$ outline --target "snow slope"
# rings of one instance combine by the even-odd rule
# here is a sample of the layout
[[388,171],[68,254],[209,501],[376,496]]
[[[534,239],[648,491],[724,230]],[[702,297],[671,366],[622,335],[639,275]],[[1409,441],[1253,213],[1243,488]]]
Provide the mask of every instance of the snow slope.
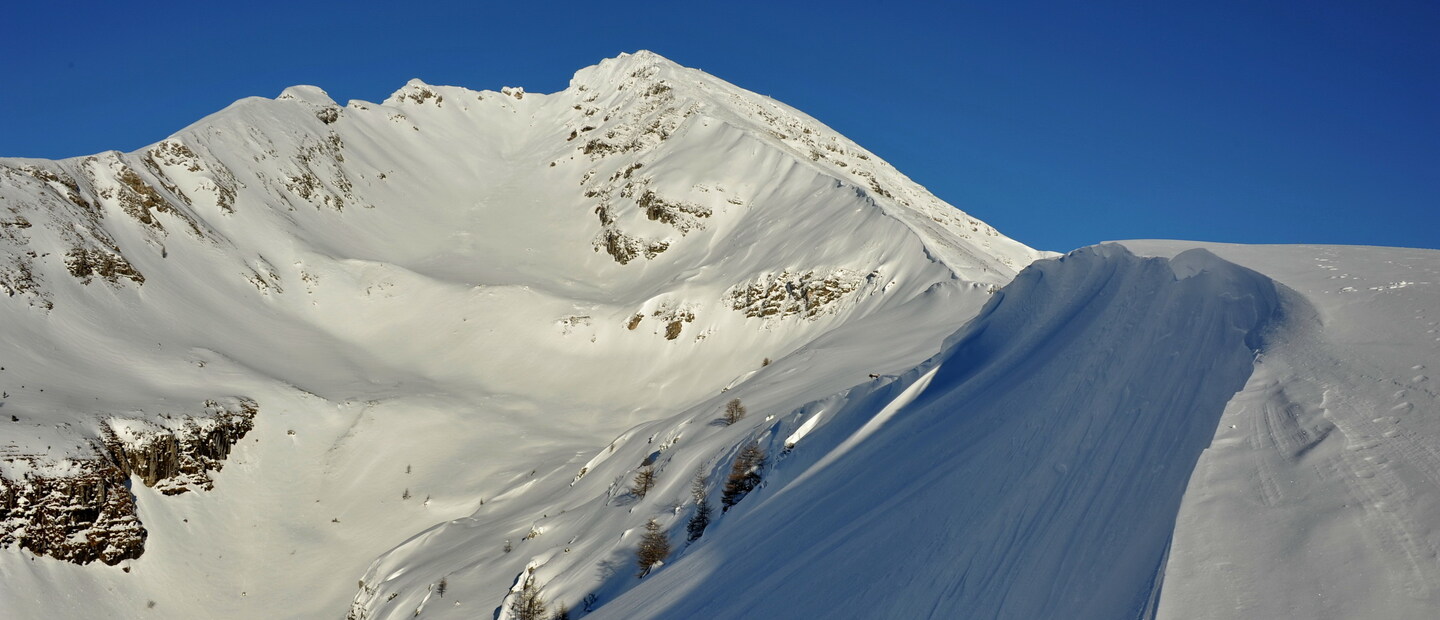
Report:
[[[840,432],[807,461],[791,464],[824,435],[813,433],[776,469],[758,504],[738,506],[731,519],[674,563],[597,613],[595,617],[778,617],[831,614],[852,617],[1432,618],[1440,608],[1435,595],[1437,506],[1440,403],[1425,371],[1440,360],[1440,333],[1429,314],[1440,305],[1440,253],[1425,250],[1299,246],[1247,246],[1147,241],[1125,243],[1143,254],[1171,257],[1176,281],[1118,276],[1141,271],[1118,246],[1078,251],[1055,264],[1038,263],[1018,278],[935,359],[908,374],[879,399],[860,388],[859,433]],[[1265,272],[1262,276],[1207,255],[1207,251]],[[995,332],[1035,338],[1004,341]]]
[[[643,51],[584,69],[558,94],[480,91],[411,82],[383,102],[337,104],[315,86],[242,101],[145,150],[58,161],[0,159],[0,517],[0,599],[13,617],[506,617],[529,581],[549,604],[599,618],[769,617],[1436,618],[1440,425],[1430,371],[1439,361],[1440,253],[1380,248],[1253,247],[1177,242],[1108,243],[1049,260],[935,198],[875,157],[802,113]],[[764,449],[763,483],[722,513],[720,500],[735,456],[751,443]],[[649,519],[663,526],[674,552],[640,580],[634,554]],[[686,542],[695,480],[715,513],[702,538]],[[643,465],[655,468],[656,486],[640,497],[631,485]],[[733,398],[750,413],[732,426],[716,419]],[[15,541],[62,534],[40,557]]]
[[[553,606],[591,607],[595,618],[773,617],[1232,618],[1434,618],[1436,491],[1437,402],[1424,369],[1436,362],[1440,336],[1426,314],[1436,307],[1440,252],[1379,248],[1234,246],[1154,241],[1099,246],[1034,264],[1003,290],[932,359],[901,375],[878,378],[799,407],[731,426],[699,425],[717,414],[721,400],[626,433],[573,472],[562,471],[495,506],[425,532],[380,558],[366,575],[352,617],[470,617],[477,606],[502,618],[528,578]],[[689,488],[696,472],[709,476],[707,501],[717,509],[723,479],[739,447],[756,440],[768,451],[764,485],[716,518],[698,541],[686,543],[686,523],[697,509]],[[638,580],[633,559],[642,525],[653,517],[666,528],[675,550],[665,564]],[[642,499],[625,491],[642,462],[655,462],[660,483]],[[760,377],[727,393],[746,399],[783,389],[788,378]]]
[[[16,541],[0,552],[1,595],[19,617],[312,617],[343,613],[367,564],[414,533],[521,494],[532,478],[574,469],[628,428],[722,398],[721,391],[764,377],[807,377],[776,389],[774,406],[790,408],[863,381],[867,373],[903,371],[938,350],[939,342],[1038,253],[945,204],[863,149],[793,109],[642,51],[579,71],[567,90],[551,94],[481,91],[411,82],[382,103],[335,103],[317,87],[293,87],[275,99],[245,99],[146,149],[58,161],[0,159],[0,400],[0,466],[6,534],[21,542],[64,517],[54,557],[99,561],[81,566],[33,556]],[[254,402],[253,426],[227,431],[225,445],[175,434],[211,427],[212,403]],[[108,536],[138,523],[144,530],[117,547]],[[193,460],[210,468],[185,479],[170,475]],[[95,508],[93,495],[129,500],[134,504]]]
[[[1227,400],[1245,383],[1260,336],[1277,315],[1278,295],[1268,279],[1199,251],[1170,260],[1140,259],[1111,245],[1035,264],[1002,292],[932,360],[898,377],[882,378],[745,430],[743,437],[759,437],[772,456],[764,486],[717,520],[705,536],[637,585],[624,551],[634,546],[633,529],[617,545],[619,587],[586,565],[570,568],[563,552],[535,556],[537,579],[573,608],[593,586],[602,602],[593,617],[1137,617],[1152,603],[1178,507],[1193,463],[1207,444]],[[633,505],[586,505],[588,524],[561,534],[586,538],[657,515],[680,533],[693,506],[666,508],[686,491],[690,470],[718,461],[724,470],[737,432],[734,428],[706,431],[670,456],[662,448],[660,498]],[[456,525],[424,535],[422,544],[449,548]],[[825,419],[786,451],[787,438],[813,416]],[[380,617],[402,617],[412,606],[376,606]],[[483,559],[503,555],[479,553],[477,573],[490,569]],[[386,563],[370,574],[381,579],[395,568]],[[397,581],[414,582],[407,571]]]
[[[1246,246],[1207,244],[1208,249],[1234,262],[1257,268],[1293,291],[1286,327],[1274,336],[1244,389],[1228,404],[1212,444],[1199,461],[1180,512],[1160,607],[1162,617],[1199,618],[1269,617],[1306,618],[1434,618],[1440,611],[1440,399],[1431,377],[1440,357],[1440,253],[1428,250],[1319,246]],[[1177,242],[1125,242],[1146,254],[1168,255],[1192,244]]]

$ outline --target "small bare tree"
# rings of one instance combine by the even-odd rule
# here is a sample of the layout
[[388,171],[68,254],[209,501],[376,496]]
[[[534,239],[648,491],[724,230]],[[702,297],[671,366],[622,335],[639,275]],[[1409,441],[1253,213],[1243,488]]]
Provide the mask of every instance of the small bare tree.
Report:
[[747,410],[739,398],[735,398],[727,403],[723,412],[723,419],[727,425],[732,425],[744,418],[747,414]]
[[527,574],[521,591],[515,595],[510,604],[509,609],[510,616],[516,620],[545,620],[546,605],[540,595],[540,589],[535,583],[533,574]]
[[655,484],[655,470],[653,465],[643,465],[637,472],[630,490],[632,494],[639,498],[645,497]]
[[637,550],[636,560],[639,570],[637,577],[642,578],[646,576],[656,564],[660,563],[667,558],[670,552],[670,546],[668,538],[656,520],[652,518],[645,524],[646,531]]

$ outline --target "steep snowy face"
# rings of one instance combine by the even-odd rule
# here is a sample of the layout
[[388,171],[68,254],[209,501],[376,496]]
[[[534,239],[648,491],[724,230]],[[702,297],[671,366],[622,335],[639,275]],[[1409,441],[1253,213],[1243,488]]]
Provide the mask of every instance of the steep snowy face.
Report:
[[[56,306],[89,307],[101,289],[153,317],[196,302],[194,289],[228,289],[225,296],[255,301],[339,346],[390,359],[404,356],[403,371],[433,380],[478,383],[493,389],[613,404],[635,394],[630,388],[569,390],[532,381],[542,369],[592,377],[610,373],[617,361],[636,368],[642,385],[663,379],[640,362],[662,356],[704,359],[732,376],[743,369],[720,358],[743,346],[756,358],[790,349],[852,313],[867,314],[953,277],[975,285],[1000,285],[1038,254],[932,197],[862,149],[801,113],[642,51],[579,72],[568,90],[544,96],[509,87],[497,93],[411,82],[382,103],[337,104],[316,87],[292,87],[275,100],[247,99],[148,149],[56,162],[10,160],[0,163],[6,216],[4,289],[39,317]],[[464,353],[497,345],[491,331],[510,333],[515,349],[482,357]],[[717,382],[662,380],[668,388],[694,397]],[[206,309],[202,324],[173,312],[176,329],[204,330],[222,309]],[[294,341],[253,335],[284,351]],[[602,347],[580,346],[589,339],[609,341]]]
[[[467,617],[477,604],[508,619],[530,582],[550,604],[592,609],[596,618],[775,617],[1140,617],[1153,607],[1177,510],[1193,465],[1210,440],[1225,404],[1250,376],[1254,351],[1278,316],[1281,295],[1269,279],[1198,249],[1169,260],[1138,258],[1118,246],[1100,246],[1034,264],[997,295],[935,358],[899,376],[882,376],[805,405],[728,425],[715,423],[719,401],[634,429],[575,468],[530,483],[523,496],[485,505],[469,518],[438,525],[378,559],[362,580],[352,618]],[[647,520],[655,518],[675,548],[663,567],[638,580],[633,559]],[[727,481],[739,454],[753,444],[765,455],[762,486],[738,495]],[[761,404],[785,378],[762,377],[728,393]],[[636,493],[633,480],[647,464],[655,473],[656,487]],[[692,528],[701,501],[714,509],[699,537]],[[451,594],[442,602],[434,590],[443,577]]]
[[[330,610],[353,594],[338,587],[247,573],[246,555],[327,549],[354,574],[406,533],[470,512],[480,492],[515,474],[505,468],[538,454],[559,464],[641,422],[670,415],[746,382],[773,359],[772,372],[829,369],[786,398],[814,399],[876,371],[903,368],[934,352],[935,341],[1039,254],[943,203],[863,149],[793,109],[643,51],[579,71],[566,91],[537,95],[516,87],[484,92],[412,81],[381,103],[337,103],[317,87],[291,87],[274,99],[245,99],[145,149],[58,161],[0,159],[0,406],[0,516],[7,544],[74,561],[134,564],[143,551],[154,572],[187,565],[184,540],[218,547],[211,569],[248,576],[257,591],[332,589],[306,603]],[[856,359],[807,361],[822,347],[857,347],[856,333],[891,323],[898,350],[868,345]],[[435,512],[366,510],[360,504],[387,501],[423,483],[433,489]],[[44,573],[33,578],[100,592],[115,586],[100,573]],[[432,465],[423,481],[372,471],[389,456]],[[265,480],[290,480],[293,495],[274,500]],[[313,505],[355,505],[344,522]],[[203,491],[167,505],[156,495]],[[249,596],[250,616],[275,612]],[[296,604],[277,592],[274,605]]]
[[787,617],[840,614],[861,617],[1142,617],[1153,602],[1178,506],[1192,467],[1209,440],[1225,404],[1250,375],[1253,350],[1278,314],[1279,295],[1269,279],[1198,250],[1169,260],[1136,258],[1117,246],[1102,246],[1036,265],[1022,274],[946,346],[946,352],[895,382],[857,388],[825,424],[775,459],[765,492],[736,506],[708,544],[697,545],[672,574],[642,584],[595,617],[683,617],[701,611],[723,617]]
[[[1396,248],[1206,244],[1224,258],[1265,272],[1304,300],[1291,303],[1285,328],[1272,336],[1249,382],[1229,403],[1209,449],[1202,456],[1186,490],[1166,568],[1159,614],[1162,618],[1282,617],[1287,618],[1432,618],[1440,614],[1440,469],[1440,399],[1433,382],[1440,352],[1440,251]],[[1169,256],[1192,244],[1174,242],[1124,242],[1138,252]]]

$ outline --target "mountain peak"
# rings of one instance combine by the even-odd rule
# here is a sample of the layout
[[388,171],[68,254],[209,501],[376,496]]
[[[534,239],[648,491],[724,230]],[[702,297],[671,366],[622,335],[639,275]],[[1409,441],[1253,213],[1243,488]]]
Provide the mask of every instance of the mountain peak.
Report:
[[600,64],[612,63],[629,66],[647,66],[662,65],[679,68],[684,67],[659,54],[649,50],[641,49],[631,53],[621,53],[617,57],[603,60]]
[[[933,198],[859,147],[800,112],[644,50],[581,69],[569,91],[531,96],[517,87],[485,92],[410,80],[380,105],[354,101],[341,109],[320,87],[294,85],[273,99],[246,99],[142,150],[59,162],[0,160],[0,293],[3,336],[18,342],[0,361],[6,421],[0,428],[0,548],[14,541],[37,554],[75,561],[129,562],[152,540],[162,551],[144,561],[171,567],[162,550],[190,547],[193,536],[221,539],[215,556],[235,557],[246,541],[208,534],[235,530],[227,501],[250,502],[243,489],[288,475],[269,467],[295,462],[324,507],[351,502],[325,447],[338,443],[341,461],[381,454],[415,460],[414,478],[384,479],[436,497],[435,513],[387,503],[386,512],[327,515],[325,525],[414,532],[468,512],[469,498],[493,492],[508,454],[591,452],[643,420],[669,416],[753,381],[760,367],[829,368],[766,408],[782,412],[878,373],[917,363],[1033,254],[1021,244],[943,220]],[[865,325],[888,324],[919,344],[875,355],[809,361],[816,338],[869,340]],[[196,529],[174,525],[162,494],[212,483],[217,493],[202,499],[213,518],[189,517]],[[397,541],[380,535],[346,548],[341,570],[356,576]],[[480,450],[502,456],[428,488],[421,478]],[[415,410],[450,429],[443,450],[420,449],[429,440],[409,431]],[[152,468],[152,452],[174,444],[205,446],[179,465]],[[37,536],[30,524],[73,504],[75,518]],[[312,583],[276,579],[256,589],[280,600]],[[78,490],[80,475],[101,477],[110,508]],[[301,529],[313,514],[286,506],[277,523]],[[340,599],[331,591],[295,614],[314,617]],[[132,502],[125,470],[111,461],[144,465]],[[236,462],[265,464],[261,471],[219,466],[234,446]],[[225,442],[192,441],[193,429],[221,431]],[[38,467],[57,473],[41,485],[23,475]],[[558,444],[544,437],[551,424],[569,429]],[[7,511],[17,496],[28,505],[24,520]],[[336,539],[316,536],[308,554]],[[59,549],[48,541],[86,541]]]
[[605,84],[617,84],[641,78],[658,77],[663,74],[670,78],[676,77],[682,72],[704,73],[683,66],[653,52],[646,50],[639,50],[632,53],[622,53],[616,57],[603,60],[596,65],[585,68],[577,72],[571,82],[571,87],[598,87]]
[[316,86],[308,85],[296,85],[284,89],[281,94],[276,97],[277,100],[298,100],[321,105],[335,105],[336,103],[324,90]]
[[389,106],[397,106],[409,103],[420,104],[431,103],[437,105],[442,105],[444,98],[437,91],[435,87],[418,78],[411,78],[407,83],[384,100],[383,104]]
[[[1430,373],[1439,339],[1423,311],[1440,305],[1438,253],[1365,248],[1208,246],[1215,256],[1161,244],[1151,259],[1111,245],[1028,266],[1041,255],[945,203],[870,152],[801,111],[642,49],[579,71],[569,90],[531,96],[518,87],[483,92],[410,80],[384,103],[341,106],[313,85],[240,101],[147,148],[57,161],[0,158],[0,575],[7,617],[299,617],[467,619],[531,595],[602,618],[854,616],[1013,616],[1232,615],[1238,599],[1254,617],[1436,617],[1434,550],[1440,423],[1418,414],[1440,410]],[[645,523],[681,546],[642,581],[624,569]],[[1286,288],[1220,258],[1275,268]],[[113,563],[119,569],[52,566],[61,561]]]

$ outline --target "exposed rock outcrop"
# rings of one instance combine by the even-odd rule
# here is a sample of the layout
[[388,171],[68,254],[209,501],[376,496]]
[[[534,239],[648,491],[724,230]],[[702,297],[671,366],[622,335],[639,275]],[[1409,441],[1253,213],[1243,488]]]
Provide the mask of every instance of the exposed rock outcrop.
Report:
[[251,430],[258,407],[250,398],[233,398],[227,402],[207,401],[202,414],[167,417],[159,421],[118,418],[105,419],[92,457],[56,460],[26,455],[0,455],[0,548],[16,544],[33,553],[79,564],[99,561],[110,565],[142,556],[147,533],[137,515],[135,500],[129,488],[131,474],[167,495],[214,488],[208,472],[220,470],[234,445]]
[[732,288],[728,295],[730,307],[752,318],[783,318],[796,315],[811,319],[835,308],[838,301],[856,290],[868,279],[857,272],[845,269],[837,269],[825,275],[812,270],[804,273],[783,272],[777,275],[768,275]]
[[233,446],[253,428],[253,418],[258,409],[253,400],[241,399],[232,409],[213,400],[205,402],[205,413],[200,416],[186,416],[159,421],[112,418],[106,422],[103,439],[104,449],[122,473],[138,477],[145,485],[156,489],[167,495],[180,494],[192,489],[209,490],[214,487],[208,472],[221,469]]
[[147,533],[137,517],[134,498],[121,471],[101,455],[91,459],[45,464],[33,457],[6,458],[7,469],[29,469],[19,481],[0,476],[0,547],[17,544],[33,553],[79,564],[85,564],[98,560],[110,565],[142,555]]

